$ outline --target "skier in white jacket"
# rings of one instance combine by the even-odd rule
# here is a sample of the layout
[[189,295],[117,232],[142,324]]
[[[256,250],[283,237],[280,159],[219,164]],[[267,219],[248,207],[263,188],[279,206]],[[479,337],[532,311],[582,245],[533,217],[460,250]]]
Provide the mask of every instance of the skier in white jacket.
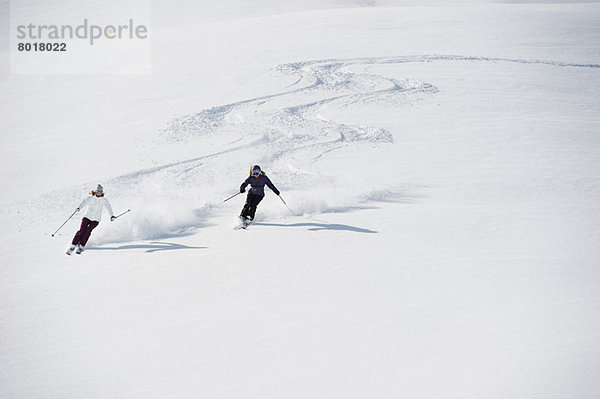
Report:
[[87,198],[77,207],[77,211],[86,208],[85,214],[82,220],[81,227],[74,237],[71,245],[67,252],[69,256],[77,248],[76,253],[79,254],[83,251],[93,229],[98,225],[101,220],[103,209],[107,210],[110,216],[112,222],[115,218],[113,211],[106,197],[105,199],[102,185],[98,184],[97,189],[90,192],[91,196]]

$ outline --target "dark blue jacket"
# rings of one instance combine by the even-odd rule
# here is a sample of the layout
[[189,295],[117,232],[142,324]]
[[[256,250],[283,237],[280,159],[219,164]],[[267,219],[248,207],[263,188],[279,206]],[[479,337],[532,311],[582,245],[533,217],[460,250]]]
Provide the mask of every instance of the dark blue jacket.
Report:
[[277,195],[281,194],[278,189],[277,189],[266,175],[262,174],[257,177],[251,176],[247,178],[241,186],[240,189],[241,192],[245,191],[246,186],[250,183],[251,187],[249,193],[254,195],[263,196],[265,195],[264,190],[264,186],[266,185]]

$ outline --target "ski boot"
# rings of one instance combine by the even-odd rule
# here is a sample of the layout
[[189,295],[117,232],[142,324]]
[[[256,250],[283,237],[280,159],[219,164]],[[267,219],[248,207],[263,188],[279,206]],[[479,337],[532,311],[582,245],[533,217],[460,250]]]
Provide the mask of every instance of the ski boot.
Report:
[[71,255],[73,251],[74,251],[76,247],[75,245],[71,245],[67,251],[66,252],[67,255]]

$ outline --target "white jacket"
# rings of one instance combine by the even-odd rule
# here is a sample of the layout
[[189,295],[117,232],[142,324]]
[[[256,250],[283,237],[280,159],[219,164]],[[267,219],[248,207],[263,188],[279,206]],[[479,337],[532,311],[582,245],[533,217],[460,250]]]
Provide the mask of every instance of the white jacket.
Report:
[[98,197],[94,195],[86,198],[80,205],[77,209],[87,208],[84,217],[92,221],[96,221],[100,222],[101,220],[103,208],[106,208],[111,217],[115,215],[108,201],[103,197]]

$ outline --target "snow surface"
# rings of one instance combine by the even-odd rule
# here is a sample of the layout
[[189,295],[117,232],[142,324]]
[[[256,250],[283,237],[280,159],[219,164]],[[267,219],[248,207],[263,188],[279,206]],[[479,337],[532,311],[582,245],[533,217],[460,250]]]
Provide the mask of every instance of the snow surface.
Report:
[[[10,74],[9,53],[2,52],[0,91],[2,252],[0,275],[0,398],[600,398],[600,124],[600,4],[592,2],[440,1],[183,1],[179,3],[152,1],[152,72],[148,74]],[[94,232],[84,255],[63,255],[81,219],[78,214],[54,237],[50,236],[97,183],[102,183],[115,213],[133,210],[111,224],[106,217]],[[231,199],[254,162],[265,169],[289,206],[268,191],[249,230],[233,230],[244,196]],[[8,12],[2,11],[0,25],[9,25]],[[65,0],[56,15],[71,12]],[[91,3],[107,12],[110,2]]]

